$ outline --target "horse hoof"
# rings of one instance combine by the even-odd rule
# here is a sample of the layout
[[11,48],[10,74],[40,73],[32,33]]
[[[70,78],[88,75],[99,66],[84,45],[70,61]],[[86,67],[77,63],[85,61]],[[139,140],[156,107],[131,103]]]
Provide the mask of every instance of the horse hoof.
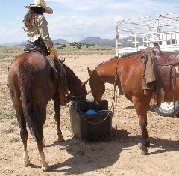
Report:
[[138,146],[141,150],[142,148],[142,143],[138,143]]
[[61,137],[58,137],[58,142],[63,142],[64,140],[63,136],[59,136]]
[[25,161],[25,167],[27,167],[31,165],[30,161],[28,160],[29,161]]
[[139,152],[143,155],[147,155],[148,154],[148,150],[147,147],[143,146],[142,143],[139,143],[138,146],[140,148],[141,152]]
[[43,172],[44,172],[48,171],[49,167],[48,163],[45,163],[42,167]]
[[25,167],[27,167],[31,165],[28,154],[27,150],[23,157]]
[[141,149],[140,154],[143,155],[147,155],[148,153],[148,149],[147,148],[145,149]]

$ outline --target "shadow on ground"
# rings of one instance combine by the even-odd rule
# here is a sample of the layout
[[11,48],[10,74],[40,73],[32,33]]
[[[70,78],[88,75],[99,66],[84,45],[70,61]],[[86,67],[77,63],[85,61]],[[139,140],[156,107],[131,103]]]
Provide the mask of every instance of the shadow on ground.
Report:
[[[82,141],[78,139],[71,139],[61,143],[55,143],[51,145],[47,146],[48,147],[55,145],[58,145],[66,147],[66,151],[74,157],[70,158],[69,159],[62,163],[57,163],[53,165],[50,166],[50,172],[65,172],[67,176],[68,175],[73,175],[82,174],[88,172],[95,171],[98,169],[107,167],[113,165],[120,158],[120,154],[122,150],[126,150],[130,147],[136,145],[139,141],[140,143],[140,136],[130,136],[130,134],[125,130],[113,130],[113,137],[111,141],[105,142],[90,143]],[[168,151],[179,151],[179,141],[173,141],[165,139],[161,139],[151,138],[151,147],[153,147],[160,148],[155,151],[156,152],[150,153],[150,149],[148,154],[155,154],[162,153]]]

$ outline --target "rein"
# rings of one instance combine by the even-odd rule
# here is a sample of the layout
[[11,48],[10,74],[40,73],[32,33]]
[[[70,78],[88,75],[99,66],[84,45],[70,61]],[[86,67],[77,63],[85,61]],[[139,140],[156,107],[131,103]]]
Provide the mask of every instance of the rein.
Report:
[[118,58],[115,71],[114,84],[114,94],[112,100],[113,98],[113,101],[117,103],[117,99],[116,92],[117,81],[119,80],[117,73],[118,64],[119,62],[119,58]]

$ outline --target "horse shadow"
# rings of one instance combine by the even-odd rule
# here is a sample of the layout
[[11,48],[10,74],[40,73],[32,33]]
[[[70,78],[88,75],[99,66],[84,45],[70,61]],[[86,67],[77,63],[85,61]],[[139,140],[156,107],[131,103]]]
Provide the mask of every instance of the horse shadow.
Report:
[[[70,139],[61,143],[57,143],[57,142],[50,145],[50,146],[57,145],[63,146],[67,149],[66,150],[72,157],[68,159],[64,162],[55,164],[50,166],[50,168],[49,172],[65,172],[65,175],[75,175],[82,174],[88,172],[92,172],[105,167],[112,166],[116,161],[120,159],[120,153],[124,150],[128,150],[129,147],[134,146],[141,140],[141,136],[131,136],[129,132],[126,130],[117,130],[113,129],[112,134],[112,140],[107,142],[90,142],[83,141],[79,139]],[[163,153],[167,151],[179,151],[179,141],[174,141],[166,139],[159,139],[150,137],[152,146],[150,147],[154,148],[158,148],[153,152],[149,151],[149,155],[154,154]]]
[[[158,108],[157,110],[157,106],[149,106],[147,109],[148,112],[156,112],[157,114]],[[125,107],[125,109],[130,110],[135,110],[135,108],[132,104],[132,106],[129,106]]]

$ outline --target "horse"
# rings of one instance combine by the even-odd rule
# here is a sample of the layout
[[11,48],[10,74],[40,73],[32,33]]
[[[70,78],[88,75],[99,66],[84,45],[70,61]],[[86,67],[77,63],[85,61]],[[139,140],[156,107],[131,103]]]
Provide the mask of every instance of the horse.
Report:
[[149,106],[151,100],[155,97],[156,102],[162,102],[162,97],[164,102],[170,102],[174,100],[179,100],[179,78],[173,75],[173,79],[171,79],[172,75],[170,74],[174,71],[175,65],[179,64],[179,53],[163,52],[156,56],[156,62],[155,69],[157,74],[156,75],[157,80],[155,87],[162,87],[163,93],[161,97],[161,90],[156,92],[153,90],[144,90],[142,86],[143,85],[144,67],[145,65],[143,59],[141,59],[143,56],[143,51],[139,51],[137,52],[128,54],[120,57],[114,57],[107,61],[96,66],[94,70],[90,70],[88,66],[89,84],[91,89],[92,95],[97,103],[100,101],[105,91],[105,82],[112,84],[119,87],[119,92],[123,93],[124,96],[134,104],[134,107],[138,116],[140,129],[141,129],[142,142],[139,145],[142,154],[147,154],[150,146],[150,142],[147,127],[147,110]]
[[56,121],[57,125],[57,130],[58,140],[61,141],[63,140],[63,136],[60,127],[60,109],[61,99],[60,95],[64,94],[66,92],[59,92],[65,89],[60,89],[62,85],[60,77],[62,76],[62,71],[64,71],[66,85],[65,87],[69,92],[69,96],[78,99],[86,99],[86,90],[85,86],[72,70],[63,63],[59,64],[56,64],[56,71],[52,68],[52,64],[46,59],[50,56],[45,56],[38,52],[24,52],[13,60],[9,68],[8,75],[8,85],[11,99],[16,112],[16,116],[19,123],[20,129],[20,134],[21,138],[24,148],[24,162],[25,166],[29,166],[31,164],[29,159],[27,147],[28,133],[26,125],[28,125],[34,136],[37,143],[37,147],[40,154],[41,162],[43,170],[45,171],[49,169],[48,164],[45,159],[45,156],[43,150],[43,125],[45,124],[46,114],[46,108],[48,101],[52,99],[54,102],[54,110],[55,112],[54,117]]

